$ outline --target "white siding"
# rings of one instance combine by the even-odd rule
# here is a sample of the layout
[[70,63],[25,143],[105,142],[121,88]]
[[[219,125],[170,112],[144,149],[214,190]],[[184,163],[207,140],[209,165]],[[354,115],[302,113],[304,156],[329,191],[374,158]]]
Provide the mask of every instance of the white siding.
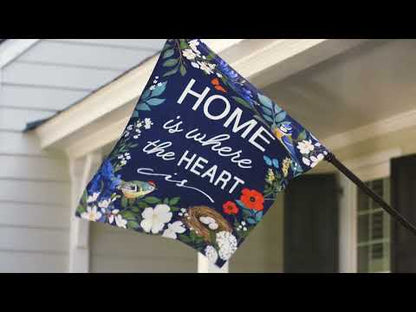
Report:
[[[50,116],[54,112],[45,104],[43,108],[40,102],[36,100],[36,105],[32,106],[31,97],[25,92],[16,98],[21,104],[12,101],[9,90],[4,91],[4,86],[0,84],[0,162],[1,166],[0,175],[0,272],[62,272],[67,270],[67,262],[69,234],[69,193],[70,189],[67,162],[62,156],[46,153],[39,149],[35,136],[21,133],[27,122]],[[20,88],[22,92],[26,88]]]
[[65,156],[55,152],[41,151],[35,134],[22,132],[27,123],[48,117],[76,102],[88,94],[160,50],[163,40],[76,40],[41,40],[0,70],[0,239],[0,272],[66,272],[69,268],[69,240],[71,191],[70,184],[69,165]]
[[12,179],[38,181],[49,181],[58,183],[69,182],[67,174],[66,160],[57,158],[47,157],[24,157],[8,154],[10,155],[0,155],[0,162],[2,165],[2,169],[0,172],[0,179],[6,180],[7,178]]
[[67,67],[48,64],[26,63],[15,62],[8,66],[3,71],[3,83],[7,85],[24,85],[36,87],[41,87],[62,88],[78,90],[93,91],[96,87],[104,84],[116,76],[118,72],[113,70],[101,70],[86,68]]
[[95,46],[93,45],[103,46],[107,46],[116,47],[124,49],[143,49],[153,51],[161,50],[161,46],[166,39],[56,39],[52,41],[58,42],[62,42],[82,44]]
[[[99,46],[81,45],[76,43],[68,44],[68,42],[42,41],[37,45],[36,49],[31,49],[20,58],[18,61],[42,63],[56,63],[64,65],[70,65],[81,66],[89,68],[97,67],[102,68],[104,63],[105,64],[104,68],[116,70],[124,70],[127,68],[137,65],[137,60],[149,56],[153,51],[146,50],[120,49],[116,47],[106,46]],[[65,54],[61,52],[65,50]]]
[[45,273],[64,272],[67,270],[68,255],[61,253],[33,252],[22,251],[0,250],[0,272],[16,273],[27,272],[41,272]]
[[29,108],[25,109],[8,108],[0,106],[0,129],[5,131],[9,131],[19,132],[23,131],[27,123],[28,122],[46,118],[52,115],[51,111],[38,109],[34,110]]
[[[19,107],[37,109],[60,110],[64,109],[89,93],[88,91],[80,91],[63,89],[43,88],[39,88],[27,86],[11,85],[3,85],[2,92],[0,95],[0,100],[5,107]],[[28,104],[29,100],[31,104]]]

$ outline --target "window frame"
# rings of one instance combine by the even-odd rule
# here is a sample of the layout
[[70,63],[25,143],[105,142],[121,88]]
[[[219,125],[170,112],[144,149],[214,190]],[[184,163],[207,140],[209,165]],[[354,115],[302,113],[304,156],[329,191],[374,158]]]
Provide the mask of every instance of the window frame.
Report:
[[[390,215],[386,212],[380,207],[374,208],[375,202],[370,199],[367,206],[363,211],[358,211],[359,203],[357,199],[357,221],[356,219],[357,227],[357,271],[359,270],[358,263],[358,249],[365,246],[370,247],[374,247],[375,244],[383,244],[383,254],[386,247],[387,258],[390,265],[390,247],[391,239],[390,235],[391,231],[390,219]],[[370,237],[372,230],[372,219],[376,216],[374,215],[381,212],[383,216],[382,238],[378,239],[374,239]],[[358,236],[359,222],[359,217],[363,215],[367,215],[369,217],[368,222],[369,237],[365,240],[363,242],[359,242]],[[390,202],[390,177],[384,177],[373,180],[365,181],[368,182],[373,183],[377,181],[382,181],[383,194],[383,198],[388,202]],[[362,273],[388,273],[391,271],[390,268],[383,271],[373,271],[370,266],[368,271]],[[369,266],[372,260],[370,256],[371,252],[369,248]],[[385,261],[384,256],[382,261]],[[385,237],[386,234],[390,236]],[[383,267],[385,264],[383,262]],[[358,192],[357,197],[358,199]]]
[[[339,267],[340,272],[345,273],[358,273],[358,259],[357,226],[358,220],[357,189],[356,185],[343,175],[342,173],[338,172],[338,179],[339,185],[342,191],[339,201]],[[366,181],[388,178],[390,177],[390,159],[401,156],[403,152],[398,148],[383,150],[376,153],[369,154],[343,161],[347,167],[353,171],[361,180]]]

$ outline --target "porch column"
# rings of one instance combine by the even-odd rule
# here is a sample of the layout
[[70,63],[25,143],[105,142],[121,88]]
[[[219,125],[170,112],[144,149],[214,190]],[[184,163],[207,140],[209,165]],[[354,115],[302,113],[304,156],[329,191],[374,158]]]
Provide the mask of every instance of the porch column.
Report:
[[79,202],[80,197],[84,189],[92,175],[98,168],[102,159],[101,151],[94,151],[81,158],[70,160],[71,188],[71,196],[72,200],[71,209],[70,237],[69,254],[69,273],[87,273],[89,270],[89,222],[75,217],[75,212]]
[[339,273],[353,273],[357,272],[357,197],[357,189],[354,183],[342,174],[338,172],[338,178],[339,184],[343,192],[339,198]]
[[228,273],[229,269],[229,263],[227,262],[221,269],[211,263],[203,254],[199,253],[198,254],[198,273]]

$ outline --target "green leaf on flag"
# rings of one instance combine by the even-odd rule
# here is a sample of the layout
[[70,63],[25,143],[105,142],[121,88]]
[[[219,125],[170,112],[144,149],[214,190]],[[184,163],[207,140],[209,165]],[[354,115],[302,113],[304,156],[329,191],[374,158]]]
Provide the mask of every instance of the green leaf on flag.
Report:
[[164,99],[156,98],[152,98],[148,100],[145,102],[149,105],[153,106],[157,106],[161,104],[166,100]]
[[150,197],[146,197],[143,199],[146,203],[151,204],[155,204],[160,203],[160,199],[157,198],[152,196],[148,196]]
[[169,49],[165,51],[163,55],[163,59],[165,59],[171,57],[174,53],[174,49]]
[[187,72],[185,66],[181,65],[180,68],[180,72],[182,76],[185,76]]
[[167,81],[166,81],[161,84],[161,85],[156,87],[152,92],[152,97],[156,97],[160,95],[165,91],[167,83]]
[[181,197],[175,197],[171,199],[170,198],[169,204],[170,206],[174,206],[175,205],[179,202],[180,198]]
[[178,62],[178,59],[173,58],[171,59],[166,60],[163,64],[164,67],[171,67],[175,66]]
[[267,97],[261,94],[258,94],[258,97],[261,104],[270,109],[272,109],[273,105],[273,102]]
[[150,107],[145,103],[141,103],[137,106],[137,110],[146,111],[150,111]]

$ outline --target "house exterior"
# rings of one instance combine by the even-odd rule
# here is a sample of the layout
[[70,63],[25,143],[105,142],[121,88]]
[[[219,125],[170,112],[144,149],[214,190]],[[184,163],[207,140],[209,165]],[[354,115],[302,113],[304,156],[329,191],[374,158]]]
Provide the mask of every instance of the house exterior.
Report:
[[[0,272],[371,272],[412,271],[413,256],[410,238],[393,224],[385,213],[364,195],[346,178],[327,163],[321,163],[304,177],[293,182],[227,265],[221,270],[209,265],[206,259],[183,244],[170,240],[145,235],[75,218],[74,213],[80,194],[102,160],[118,139],[155,64],[164,39],[9,39],[0,43],[0,262]],[[205,39],[207,43],[237,70],[272,98],[310,130],[354,172],[387,201],[391,201],[391,189],[395,190],[394,202],[407,207],[406,214],[416,210],[416,199],[409,190],[416,187],[411,155],[416,154],[416,105],[414,100],[416,93],[416,40],[256,39]],[[405,171],[408,180],[396,178]],[[416,223],[416,214],[408,217]],[[401,193],[394,187],[400,183]],[[402,169],[405,161],[409,169]]]

